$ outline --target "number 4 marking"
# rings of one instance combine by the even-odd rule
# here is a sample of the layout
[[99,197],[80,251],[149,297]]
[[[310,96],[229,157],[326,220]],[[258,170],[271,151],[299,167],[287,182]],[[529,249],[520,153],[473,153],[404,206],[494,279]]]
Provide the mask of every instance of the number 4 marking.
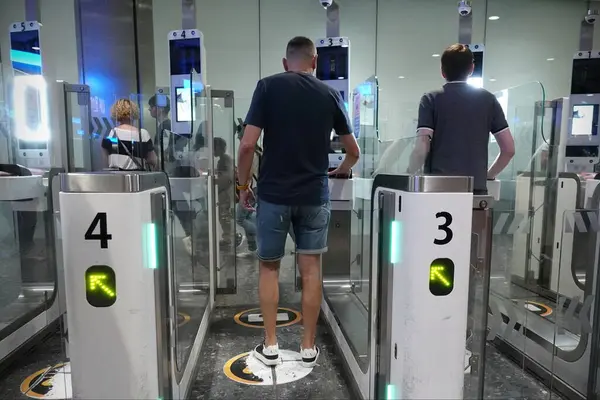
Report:
[[[112,239],[112,235],[107,232],[107,213],[97,213],[95,217],[91,223],[84,236],[85,240],[100,240],[100,246],[103,250],[108,248],[108,241]],[[99,224],[99,233],[94,233],[98,226]]]

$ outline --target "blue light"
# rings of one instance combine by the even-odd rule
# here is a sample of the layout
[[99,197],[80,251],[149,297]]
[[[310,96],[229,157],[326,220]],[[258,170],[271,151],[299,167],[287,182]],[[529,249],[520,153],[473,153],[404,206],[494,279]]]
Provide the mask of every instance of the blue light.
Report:
[[14,63],[26,64],[32,66],[41,67],[42,65],[41,55],[39,54],[31,53],[18,50],[12,50],[11,48],[10,53],[11,61]]
[[107,139],[114,144],[118,144],[118,138],[116,137],[108,137]]
[[361,96],[368,96],[372,95],[372,85],[369,83],[366,83],[359,85],[357,89]]
[[146,224],[145,236],[146,242],[146,256],[147,262],[146,267],[150,269],[156,269],[158,265],[157,264],[157,235],[156,226],[154,223]]
[[394,264],[398,263],[402,261],[402,221],[393,220],[391,224],[391,234],[389,246],[390,246],[390,262]]
[[194,87],[193,88],[194,93],[199,93],[203,91],[204,87],[205,86],[201,83],[203,82],[195,81],[193,82],[189,80],[185,79],[183,81],[183,88],[186,89],[190,89],[190,87]]
[[394,385],[387,385],[386,390],[386,399],[389,400],[395,400],[396,398],[395,393],[395,389]]
[[75,124],[81,124],[81,119],[79,118],[74,118],[76,117],[72,118],[72,123]]

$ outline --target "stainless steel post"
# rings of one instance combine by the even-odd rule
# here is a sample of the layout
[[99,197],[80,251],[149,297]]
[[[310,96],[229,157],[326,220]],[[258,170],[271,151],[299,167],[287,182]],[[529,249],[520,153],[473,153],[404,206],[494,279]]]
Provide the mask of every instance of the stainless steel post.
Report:
[[326,30],[326,37],[340,37],[340,11],[339,6],[335,0],[332,5],[328,7],[326,13],[327,17]]
[[470,282],[469,287],[469,304],[467,334],[467,352],[468,362],[465,366],[465,398],[483,398],[485,374],[485,355],[487,331],[489,295],[490,286],[491,258],[493,219],[493,197],[488,195],[482,196],[475,195],[473,202],[473,207]]
[[39,0],[25,0],[25,19],[28,21],[36,21],[41,22],[40,9],[40,4]]
[[196,22],[196,0],[182,0],[182,29],[186,30],[189,29],[197,29]]

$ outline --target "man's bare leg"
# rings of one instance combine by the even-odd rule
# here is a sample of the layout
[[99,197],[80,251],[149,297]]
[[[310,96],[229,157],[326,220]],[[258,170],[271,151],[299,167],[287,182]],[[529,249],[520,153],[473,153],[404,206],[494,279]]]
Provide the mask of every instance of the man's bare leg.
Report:
[[302,280],[302,308],[304,331],[301,345],[303,349],[313,349],[315,342],[316,331],[322,298],[322,283],[320,270],[321,266],[321,254],[298,254],[298,262]]
[[264,323],[265,333],[265,344],[267,347],[277,344],[276,329],[278,303],[279,299],[279,281],[278,283],[279,273],[280,261],[268,262],[260,261],[259,282],[259,298],[262,315]]

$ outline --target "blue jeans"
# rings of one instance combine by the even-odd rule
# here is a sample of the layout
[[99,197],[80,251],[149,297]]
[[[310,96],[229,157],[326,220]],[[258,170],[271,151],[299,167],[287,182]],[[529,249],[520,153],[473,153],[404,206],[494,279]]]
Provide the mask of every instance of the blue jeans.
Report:
[[243,207],[238,203],[236,206],[236,223],[241,226],[244,230],[248,241],[248,249],[252,251],[256,250],[256,237],[257,233],[256,222],[256,215],[254,211],[249,211]]
[[290,226],[293,230],[297,253],[304,254],[321,254],[327,252],[327,242],[328,228],[331,214],[329,202],[314,206],[288,206],[269,203],[259,199],[257,206],[257,232],[258,246],[257,257],[263,261],[277,261],[283,258],[285,254],[285,245]]

